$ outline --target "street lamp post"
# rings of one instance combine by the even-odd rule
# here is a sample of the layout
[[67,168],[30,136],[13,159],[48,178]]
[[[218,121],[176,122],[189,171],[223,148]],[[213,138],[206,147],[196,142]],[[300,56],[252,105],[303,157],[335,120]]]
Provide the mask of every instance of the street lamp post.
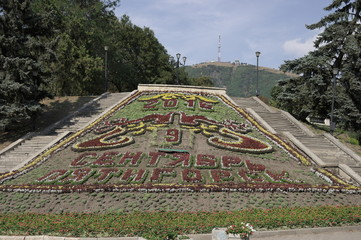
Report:
[[332,103],[331,108],[330,125],[330,134],[332,135],[335,129],[336,125],[334,119],[334,105],[335,101],[336,87],[336,78],[339,71],[338,68],[334,68],[333,71],[332,91]]
[[179,69],[180,65],[186,66],[185,65],[185,64],[187,57],[183,56],[182,58],[183,62],[183,65],[180,61],[181,54],[179,53],[177,53],[176,56],[177,59],[176,62],[173,56],[170,56],[169,61],[170,59],[170,63],[174,66],[175,66],[176,70],[176,84],[179,85]]
[[108,53],[107,55],[109,47],[108,46],[104,46],[105,53],[104,66],[104,78],[105,76],[104,89],[106,93],[108,90],[108,68],[107,70],[108,64]]
[[259,57],[261,53],[262,52],[257,51],[255,52],[257,59],[257,68],[256,73],[257,71],[256,75],[257,73],[256,78],[256,95],[258,98],[259,94],[259,89],[258,85],[259,77]]

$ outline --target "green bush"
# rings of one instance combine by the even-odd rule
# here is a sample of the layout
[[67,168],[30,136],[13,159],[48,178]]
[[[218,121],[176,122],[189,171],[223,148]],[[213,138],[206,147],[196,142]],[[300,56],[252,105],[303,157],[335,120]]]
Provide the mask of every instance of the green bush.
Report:
[[354,145],[360,145],[359,141],[355,138],[350,137],[348,141],[350,143]]

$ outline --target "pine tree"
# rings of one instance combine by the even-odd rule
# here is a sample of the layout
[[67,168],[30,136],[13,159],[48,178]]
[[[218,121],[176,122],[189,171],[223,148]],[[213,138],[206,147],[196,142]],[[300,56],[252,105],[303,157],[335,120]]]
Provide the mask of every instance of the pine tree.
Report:
[[347,129],[353,130],[357,132],[361,143],[361,11],[361,0],[334,0],[331,4],[324,9],[331,13],[323,18],[318,22],[307,26],[308,30],[321,29],[322,31],[314,43],[315,50],[301,58],[285,62],[281,67],[282,70],[297,73],[300,77],[279,82],[276,99],[279,106],[284,108],[296,116],[302,119],[309,115],[313,115],[321,117],[329,117],[331,110],[333,69],[338,69],[339,73],[337,77],[335,111],[335,118],[338,126]]
[[34,13],[31,8],[31,0],[0,0],[0,129],[6,130],[17,127],[22,124],[30,124],[35,122],[36,117],[41,110],[41,106],[38,102],[47,95],[46,91],[42,90],[42,86],[46,83],[47,74],[41,62],[49,61],[52,57],[50,49],[52,43],[46,42],[52,31],[51,12],[48,12],[46,16],[40,16]]

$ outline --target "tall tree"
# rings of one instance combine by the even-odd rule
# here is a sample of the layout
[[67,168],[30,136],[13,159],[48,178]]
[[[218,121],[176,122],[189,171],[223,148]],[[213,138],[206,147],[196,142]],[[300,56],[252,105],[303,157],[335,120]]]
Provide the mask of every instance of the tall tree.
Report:
[[290,71],[299,74],[301,77],[282,81],[278,85],[278,93],[275,97],[278,104],[303,120],[308,114],[324,117],[330,116],[332,99],[332,89],[333,69],[338,69],[336,90],[337,94],[335,106],[335,116],[338,126],[358,132],[359,139],[361,144],[361,46],[361,0],[333,0],[331,4],[324,9],[331,13],[323,18],[318,22],[307,26],[308,29],[319,29],[323,30],[314,43],[315,50],[301,58],[285,62],[281,67],[284,71]]
[[154,35],[153,31],[146,27],[142,28],[132,24],[128,16],[123,16],[120,20],[116,17],[113,10],[120,0],[36,0],[39,12],[43,11],[42,5],[50,4],[59,15],[59,34],[55,37],[59,40],[56,51],[57,62],[48,67],[53,71],[52,76],[53,80],[50,86],[50,91],[56,95],[80,95],[99,94],[103,92],[105,79],[104,72],[105,46],[108,46],[107,57],[108,80],[112,90],[127,91],[135,89],[139,83],[171,83],[175,81],[173,68],[168,62],[168,56],[166,50],[158,41]]
[[113,24],[114,28],[109,39],[110,50],[109,63],[110,63],[109,76],[110,80],[116,87],[118,91],[127,91],[135,89],[139,83],[174,83],[175,81],[172,75],[173,73],[173,69],[169,62],[169,56],[166,50],[159,42],[155,36],[153,31],[147,27],[141,28],[133,24],[130,20],[128,16],[124,15],[120,20],[116,20]]
[[52,43],[48,40],[53,32],[53,20],[51,10],[42,15],[36,14],[31,7],[31,0],[0,0],[0,129],[6,129],[13,128],[28,121],[34,122],[38,113],[42,110],[39,101],[44,98],[47,94],[43,87],[47,84],[47,79],[48,75],[42,64],[50,61],[54,56],[51,52]]
[[50,6],[57,14],[59,34],[55,37],[59,40],[56,48],[57,62],[48,66],[52,73],[52,83],[49,90],[56,95],[85,95],[102,93],[103,73],[103,51],[104,42],[107,36],[107,31],[112,31],[113,26],[111,24],[115,18],[113,9],[120,0],[39,0],[35,0],[36,10],[41,13],[45,11],[44,6]]

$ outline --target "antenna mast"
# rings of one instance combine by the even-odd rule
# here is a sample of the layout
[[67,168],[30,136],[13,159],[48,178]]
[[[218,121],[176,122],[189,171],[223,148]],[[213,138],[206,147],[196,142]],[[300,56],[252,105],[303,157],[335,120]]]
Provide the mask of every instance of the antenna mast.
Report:
[[218,62],[221,62],[221,36],[219,35],[218,50]]

